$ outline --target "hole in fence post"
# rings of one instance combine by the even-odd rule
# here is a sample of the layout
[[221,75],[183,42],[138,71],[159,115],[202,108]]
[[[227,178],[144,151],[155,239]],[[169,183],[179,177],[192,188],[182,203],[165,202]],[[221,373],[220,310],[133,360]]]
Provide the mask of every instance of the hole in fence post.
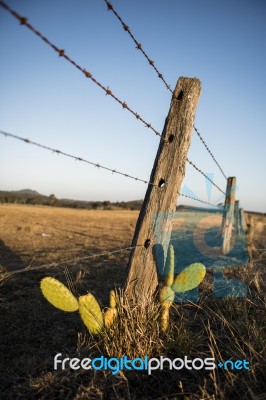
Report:
[[178,95],[177,98],[177,100],[182,100],[183,96],[183,91],[181,90]]
[[168,139],[168,142],[171,143],[172,143],[174,139],[174,135],[172,134],[171,134]]
[[151,242],[150,239],[147,239],[144,244],[144,246],[146,249],[149,248]]
[[158,183],[159,188],[163,188],[165,185],[165,180],[164,179],[160,179],[159,184]]

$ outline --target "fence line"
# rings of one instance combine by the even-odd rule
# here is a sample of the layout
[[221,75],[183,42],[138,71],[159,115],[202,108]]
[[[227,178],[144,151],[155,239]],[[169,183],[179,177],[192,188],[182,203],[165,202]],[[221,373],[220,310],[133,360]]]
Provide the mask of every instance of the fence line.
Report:
[[[0,134],[6,137],[9,137],[23,142],[27,144],[30,144],[43,149],[50,151],[59,155],[62,155],[73,159],[76,161],[80,161],[93,166],[121,175],[127,178],[142,182],[149,185],[160,188],[159,187],[159,186],[149,181],[144,180],[140,178],[134,177],[128,174],[103,166],[98,163],[95,163],[85,159],[69,154],[57,149],[52,148],[48,146],[38,143],[26,138],[23,138],[19,136],[14,134],[8,133],[2,130],[0,130]],[[197,198],[192,197],[184,194],[183,193],[179,193],[180,196],[186,197],[191,199],[197,201],[210,205],[214,207],[218,207],[217,205],[206,202]]]
[[222,194],[226,195],[226,193],[215,184],[208,176],[195,165],[192,161],[187,158],[187,162],[196,170],[201,174],[216,187]]
[[[48,39],[41,33],[30,24],[28,23],[27,18],[23,17],[20,15],[1,0],[0,1],[0,5],[13,15],[17,19],[19,20],[21,24],[26,26],[34,33],[38,36],[54,50],[58,53],[60,57],[63,57],[72,64],[79,70],[88,78],[90,79],[97,85],[106,92],[107,95],[109,95],[120,104],[121,104],[123,108],[128,110],[148,128],[149,128],[154,132],[156,136],[159,136],[162,140],[166,141],[160,133],[153,128],[151,124],[147,123],[141,116],[130,108],[127,104],[116,97],[109,88],[104,87],[101,83],[94,78],[91,73],[84,69],[67,55],[64,50],[60,49],[56,46]],[[223,193],[225,193],[221,189],[204,174],[200,169],[196,167],[194,163],[187,159],[187,163],[188,162],[199,172],[205,176],[211,182]]]
[[[143,50],[142,46],[136,39],[132,33],[128,25],[126,24],[110,2],[106,0],[102,0],[106,3],[108,10],[113,12],[113,13],[120,22],[122,25],[124,29],[130,36],[136,45],[136,48],[141,51],[141,52],[147,60],[149,64],[156,72],[158,76],[163,82],[166,88],[173,94],[173,91],[168,83],[167,83],[162,74],[157,68],[154,61],[153,62],[144,50]],[[213,160],[216,164],[225,178],[226,180],[227,178],[218,162],[215,158],[213,154],[210,150],[202,136],[194,124],[194,129],[196,133],[199,137],[201,141],[212,158]]]
[[198,130],[195,126],[195,125],[193,126],[195,131],[203,144],[207,150],[213,160],[216,164],[220,170],[225,179],[227,180],[227,177],[221,167],[217,160],[216,160],[214,156],[210,150],[202,136]]
[[130,29],[128,25],[126,25],[120,16],[117,12],[113,7],[113,6],[109,1],[105,0],[103,1],[106,3],[107,7],[108,10],[113,12],[113,13],[121,23],[124,29],[130,36],[136,45],[136,48],[141,51],[144,56],[147,60],[151,66],[156,72],[157,73],[159,78],[163,81],[168,91],[169,90],[173,95],[173,91],[170,86],[165,80],[163,76],[159,71],[155,65],[155,62],[151,60],[147,54],[143,49],[141,44],[136,40]]
[[121,105],[125,109],[126,109],[145,125],[148,128],[152,130],[155,134],[157,136],[164,140],[161,134],[153,128],[151,124],[146,122],[138,113],[134,111],[128,106],[126,102],[121,100],[113,94],[109,87],[106,87],[93,77],[91,73],[84,68],[83,68],[76,62],[70,57],[66,54],[65,50],[61,49],[56,46],[47,38],[30,24],[28,22],[27,18],[21,16],[4,2],[0,0],[0,5],[5,9],[18,20],[19,20],[21,25],[25,25],[29,29],[36,35],[39,37],[55,51],[61,57],[68,61],[84,74],[85,77],[90,79],[108,95],[109,95]]
[[71,263],[76,263],[78,262],[87,260],[104,256],[110,256],[110,255],[119,253],[124,254],[126,251],[131,250],[137,247],[141,247],[143,245],[139,245],[135,246],[130,246],[123,248],[119,248],[115,250],[111,251],[106,251],[99,253],[95,253],[88,256],[75,258],[62,261],[58,262],[54,262],[47,264],[41,265],[34,267],[30,267],[19,270],[11,271],[10,273],[8,272],[5,274],[12,276],[12,275],[21,273],[34,271],[43,269],[47,269],[56,267]]
[[57,149],[54,149],[50,147],[33,141],[29,139],[20,137],[20,136],[5,132],[5,131],[0,130],[0,134],[4,135],[4,136],[13,138],[24,142],[41,148],[50,151],[59,155],[62,155],[73,159],[77,161],[83,162],[91,165],[111,172],[117,174],[121,175],[127,178],[133,179],[133,180],[142,182],[146,184],[158,187],[158,186],[151,182],[142,179],[137,177],[134,177],[130,175],[105,166],[100,165],[99,163],[95,163],[91,161],[69,154]]
[[[80,257],[76,257],[71,259],[59,261],[55,261],[48,264],[43,264],[38,266],[32,267],[28,267],[21,269],[13,271],[8,272],[8,271],[4,272],[4,275],[8,277],[17,274],[28,272],[45,269],[55,268],[59,266],[64,266],[71,263],[76,264],[81,261],[84,261],[101,257],[120,253],[121,254],[125,254],[126,251],[135,249],[137,247],[144,247],[145,244],[142,245],[130,246],[109,251],[107,250],[100,253],[95,253],[88,256]],[[176,238],[171,239],[170,242],[176,241],[180,239],[184,239],[190,237],[197,237],[202,236],[206,234],[206,232],[195,234],[189,234],[180,236]],[[220,231],[220,228],[216,228],[215,231]]]
[[188,198],[202,203],[205,204],[209,205],[213,207],[219,208],[223,208],[223,206],[216,205],[212,203],[205,201],[202,200],[188,195],[181,193],[179,193],[180,196]]
[[[148,123],[137,113],[127,106],[127,104],[116,97],[108,87],[106,88],[98,81],[93,77],[91,73],[84,69],[66,54],[64,50],[60,49],[56,46],[48,39],[41,33],[28,23],[27,18],[23,17],[11,8],[5,3],[1,0],[0,1],[0,5],[5,9],[12,15],[19,20],[21,24],[26,26],[35,34],[39,37],[46,43],[62,57],[68,61],[84,74],[86,77],[90,79],[109,95],[119,103],[121,104],[123,108],[128,110],[148,128],[149,128],[158,136],[163,140],[166,141],[166,139]],[[217,188],[224,194],[225,194],[220,188],[191,161],[187,157],[186,161],[191,165]],[[115,171],[105,167],[101,167],[98,163],[97,165],[93,164],[98,167],[104,168],[113,172]],[[132,179],[143,181],[142,179],[137,179],[131,176]],[[120,175],[128,175],[122,173]],[[74,159],[75,157],[70,156]]]

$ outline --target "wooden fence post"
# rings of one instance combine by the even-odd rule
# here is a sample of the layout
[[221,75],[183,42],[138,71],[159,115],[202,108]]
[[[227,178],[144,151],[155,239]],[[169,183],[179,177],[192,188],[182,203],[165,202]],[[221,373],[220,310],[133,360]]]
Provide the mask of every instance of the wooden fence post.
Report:
[[225,255],[229,253],[230,251],[230,245],[232,233],[234,216],[235,194],[236,182],[236,178],[234,177],[229,177],[227,181],[227,185],[225,202],[224,209],[222,225],[222,235],[223,239],[222,248],[222,253]]
[[154,244],[161,243],[155,230],[159,223],[163,230],[161,220],[163,214],[164,223],[167,227],[168,231],[164,237],[164,249],[167,251],[171,234],[171,221],[176,210],[176,203],[185,171],[186,160],[192,134],[195,113],[201,90],[201,85],[199,79],[181,77],[178,81],[172,97],[170,109],[166,119],[162,135],[164,140],[160,142],[151,175],[150,180],[155,186],[149,185],[145,197],[136,226],[135,232],[131,246],[139,246],[132,250],[129,260],[126,283],[124,287],[126,296],[133,301],[142,302],[155,292],[158,284],[158,279],[154,254]]
[[238,240],[240,236],[240,223],[239,206],[239,200],[235,201],[234,212],[234,226],[235,236],[237,239]]
[[245,213],[243,209],[241,209],[243,208],[239,209],[239,225],[240,233],[239,231],[240,237],[240,239],[243,240],[245,239],[246,232],[247,230],[247,226],[246,222]]

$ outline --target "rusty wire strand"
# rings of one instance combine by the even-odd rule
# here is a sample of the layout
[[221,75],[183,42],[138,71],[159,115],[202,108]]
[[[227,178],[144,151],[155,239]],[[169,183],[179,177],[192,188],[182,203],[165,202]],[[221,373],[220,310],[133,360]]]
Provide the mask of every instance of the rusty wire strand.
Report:
[[222,194],[226,195],[226,193],[215,184],[206,174],[195,165],[192,161],[187,158],[187,162],[196,170],[201,174],[216,187]]
[[[33,141],[27,138],[23,138],[17,135],[13,134],[0,130],[0,134],[6,137],[9,137],[23,142],[27,144],[30,144],[43,149],[50,151],[59,155],[62,155],[73,159],[76,161],[80,161],[111,172],[114,173],[121,175],[127,178],[133,179],[133,180],[142,182],[149,185],[160,188],[159,187],[159,186],[149,181],[144,180],[140,178],[132,176],[108,167],[103,166],[98,163],[95,163],[85,159],[64,152],[60,150],[56,149],[50,147]],[[185,195],[185,194],[180,193],[178,194],[184,197],[187,197],[193,200],[208,204],[212,206],[217,207],[216,205],[209,203],[203,201],[193,197]]]
[[[156,72],[158,76],[164,83],[166,88],[173,94],[173,91],[170,86],[166,81],[163,76],[158,70],[155,65],[154,61],[151,60],[147,54],[143,49],[142,46],[136,39],[132,33],[129,27],[123,20],[116,10],[114,8],[111,2],[104,0],[107,6],[108,10],[113,12],[113,13],[120,22],[122,25],[124,29],[130,36],[136,45],[136,48],[141,51],[147,60],[149,64]],[[210,150],[202,136],[194,124],[194,129],[196,133],[205,147],[208,152],[213,160],[214,161],[225,178],[226,180],[227,178],[221,167],[218,162],[215,158],[213,154]]]
[[77,161],[83,162],[91,165],[111,172],[116,174],[121,175],[127,178],[133,179],[133,180],[142,182],[146,184],[158,187],[158,185],[156,185],[151,182],[142,179],[137,177],[135,177],[117,170],[93,162],[64,152],[60,150],[56,149],[50,147],[33,141],[29,139],[20,137],[20,136],[5,132],[5,131],[0,130],[0,134],[4,135],[2,136],[10,137],[14,139],[19,140],[25,143],[33,145],[46,150],[50,151],[59,155],[62,155],[73,159]]
[[204,201],[194,197],[181,193],[179,193],[180,196],[188,198],[192,200],[194,200],[200,202],[204,204],[210,205],[210,206],[218,208],[222,208],[222,206],[216,205],[206,201]]
[[40,38],[54,50],[61,57],[68,61],[80,71],[84,74],[85,77],[90,79],[108,95],[109,95],[123,107],[123,109],[127,109],[130,113],[134,115],[136,119],[140,120],[145,126],[150,129],[154,132],[156,136],[158,136],[163,140],[164,140],[163,136],[157,131],[153,128],[151,124],[146,122],[138,113],[134,111],[129,107],[125,101],[121,101],[117,96],[113,94],[109,87],[106,87],[93,77],[91,73],[84,68],[83,68],[69,56],[66,54],[65,50],[61,49],[56,46],[47,38],[40,32],[36,29],[28,22],[27,18],[23,17],[15,11],[4,2],[0,0],[0,5],[16,18],[18,20],[19,20],[21,25],[24,25]]
[[216,164],[220,170],[220,171],[226,180],[227,180],[227,178],[219,163],[218,162],[211,151],[210,150],[202,136],[198,130],[195,126],[194,124],[193,126],[195,131],[203,144],[213,160]]
[[52,268],[72,263],[75,264],[81,261],[83,261],[91,259],[105,256],[109,256],[113,254],[119,253],[124,254],[126,251],[134,249],[137,247],[143,246],[145,245],[137,245],[135,246],[129,246],[124,248],[120,248],[112,251],[104,251],[100,253],[95,253],[88,256],[83,257],[79,257],[62,261],[56,262],[52,262],[48,264],[41,265],[33,267],[30,267],[22,269],[9,272],[5,273],[10,276],[16,274],[25,272],[29,272],[48,268]]
[[136,45],[137,50],[140,50],[141,52],[147,60],[149,64],[156,72],[158,76],[164,83],[168,91],[169,90],[173,95],[173,91],[170,86],[165,80],[163,76],[160,72],[155,65],[155,62],[151,60],[147,54],[143,49],[141,44],[136,40],[129,27],[123,20],[114,8],[111,2],[104,0],[105,4],[106,2],[107,8],[108,10],[113,12],[114,16],[115,15],[122,25],[124,30],[128,33]]

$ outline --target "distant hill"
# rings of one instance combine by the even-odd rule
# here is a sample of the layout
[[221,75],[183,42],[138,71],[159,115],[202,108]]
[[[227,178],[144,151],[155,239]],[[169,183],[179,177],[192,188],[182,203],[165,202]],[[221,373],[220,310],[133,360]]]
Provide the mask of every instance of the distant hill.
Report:
[[36,191],[29,189],[24,189],[17,191],[12,191],[8,193],[13,193],[14,195],[23,196],[32,197],[36,196],[45,197],[47,197],[41,194]]
[[43,205],[48,206],[65,207],[83,209],[101,209],[106,210],[121,209],[140,210],[143,200],[135,200],[126,202],[94,201],[87,201],[67,199],[58,199],[55,195],[51,194],[50,196],[43,195],[36,191],[31,189],[24,189],[16,191],[6,191],[0,190],[0,203],[20,204]]

